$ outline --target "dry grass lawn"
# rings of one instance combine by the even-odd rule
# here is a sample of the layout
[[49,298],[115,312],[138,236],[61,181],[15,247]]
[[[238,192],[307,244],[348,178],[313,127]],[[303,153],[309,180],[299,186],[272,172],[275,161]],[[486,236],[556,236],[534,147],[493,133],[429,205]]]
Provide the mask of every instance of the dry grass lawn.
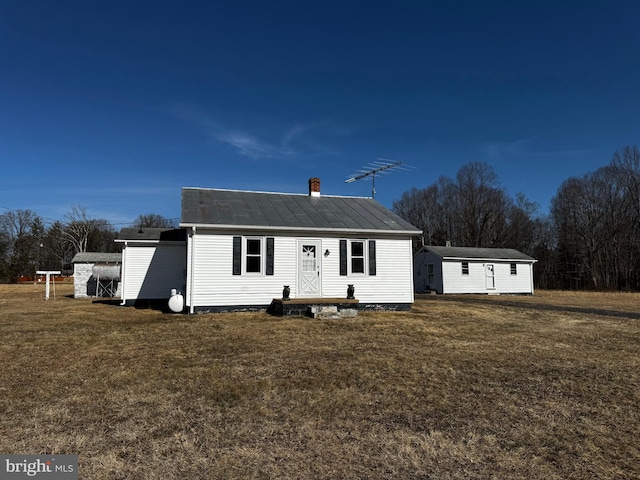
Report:
[[44,453],[79,454],[80,479],[377,479],[512,479],[640,479],[640,295],[555,292],[539,292],[534,297],[425,296],[418,299],[411,313],[364,313],[355,319],[323,321],[252,314],[173,315],[71,298],[72,286],[59,286],[56,299],[45,301],[43,285],[1,285],[0,290],[0,452],[8,454]]

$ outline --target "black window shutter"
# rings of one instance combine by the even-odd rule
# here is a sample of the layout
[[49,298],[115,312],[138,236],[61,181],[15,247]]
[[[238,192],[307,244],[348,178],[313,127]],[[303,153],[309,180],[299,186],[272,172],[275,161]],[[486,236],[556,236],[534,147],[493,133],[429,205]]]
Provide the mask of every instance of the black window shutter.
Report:
[[340,266],[340,276],[347,276],[347,240],[340,240],[339,246]]
[[274,275],[274,237],[267,237],[266,242],[266,275]]
[[241,275],[242,253],[242,237],[233,237],[233,275]]
[[368,244],[369,252],[369,275],[375,276],[376,274],[376,241],[374,240],[369,240]]

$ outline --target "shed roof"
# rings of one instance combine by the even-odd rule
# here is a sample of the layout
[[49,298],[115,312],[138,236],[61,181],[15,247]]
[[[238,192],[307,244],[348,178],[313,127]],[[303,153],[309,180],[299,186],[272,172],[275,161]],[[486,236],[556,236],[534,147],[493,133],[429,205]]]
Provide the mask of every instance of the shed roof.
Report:
[[181,226],[199,226],[219,228],[274,229],[306,231],[339,232],[384,232],[390,234],[403,234],[418,235],[421,231],[371,198],[356,197],[322,196],[196,188],[182,188],[182,217]]
[[427,246],[423,248],[428,250],[445,259],[449,258],[464,259],[477,259],[500,260],[512,260],[536,263],[535,259],[515,249],[501,248],[487,248],[465,247],[428,246]]
[[72,263],[122,263],[122,254],[120,253],[89,252],[79,252],[72,258]]
[[186,241],[186,231],[182,229],[150,228],[144,227],[146,228],[125,228],[121,229],[115,242],[134,241]]

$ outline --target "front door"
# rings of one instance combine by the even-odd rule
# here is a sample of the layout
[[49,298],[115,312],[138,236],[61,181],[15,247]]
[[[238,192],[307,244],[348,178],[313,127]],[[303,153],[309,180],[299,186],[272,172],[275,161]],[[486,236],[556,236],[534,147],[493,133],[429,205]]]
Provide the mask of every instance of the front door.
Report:
[[321,297],[321,240],[298,240],[298,296],[305,297]]
[[486,288],[489,289],[495,289],[495,274],[494,265],[492,264],[486,264],[485,266],[486,280]]

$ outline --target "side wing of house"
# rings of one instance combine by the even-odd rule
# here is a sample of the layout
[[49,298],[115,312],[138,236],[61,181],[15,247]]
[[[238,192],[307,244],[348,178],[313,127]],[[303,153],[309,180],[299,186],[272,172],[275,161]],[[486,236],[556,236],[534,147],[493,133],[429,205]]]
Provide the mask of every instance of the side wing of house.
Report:
[[184,242],[165,244],[161,243],[151,244],[137,244],[133,243],[125,245],[123,249],[122,288],[121,296],[123,303],[132,303],[139,300],[169,299],[171,289],[185,290],[186,246]]
[[409,308],[414,301],[412,283],[413,256],[410,237],[321,236],[317,235],[302,236],[283,234],[226,234],[203,228],[189,236],[187,254],[187,290],[186,303],[191,311],[236,308],[266,308],[274,298],[281,298],[284,286],[289,286],[291,297],[346,298],[348,286],[352,284],[361,306],[374,308],[379,305],[388,307]]

